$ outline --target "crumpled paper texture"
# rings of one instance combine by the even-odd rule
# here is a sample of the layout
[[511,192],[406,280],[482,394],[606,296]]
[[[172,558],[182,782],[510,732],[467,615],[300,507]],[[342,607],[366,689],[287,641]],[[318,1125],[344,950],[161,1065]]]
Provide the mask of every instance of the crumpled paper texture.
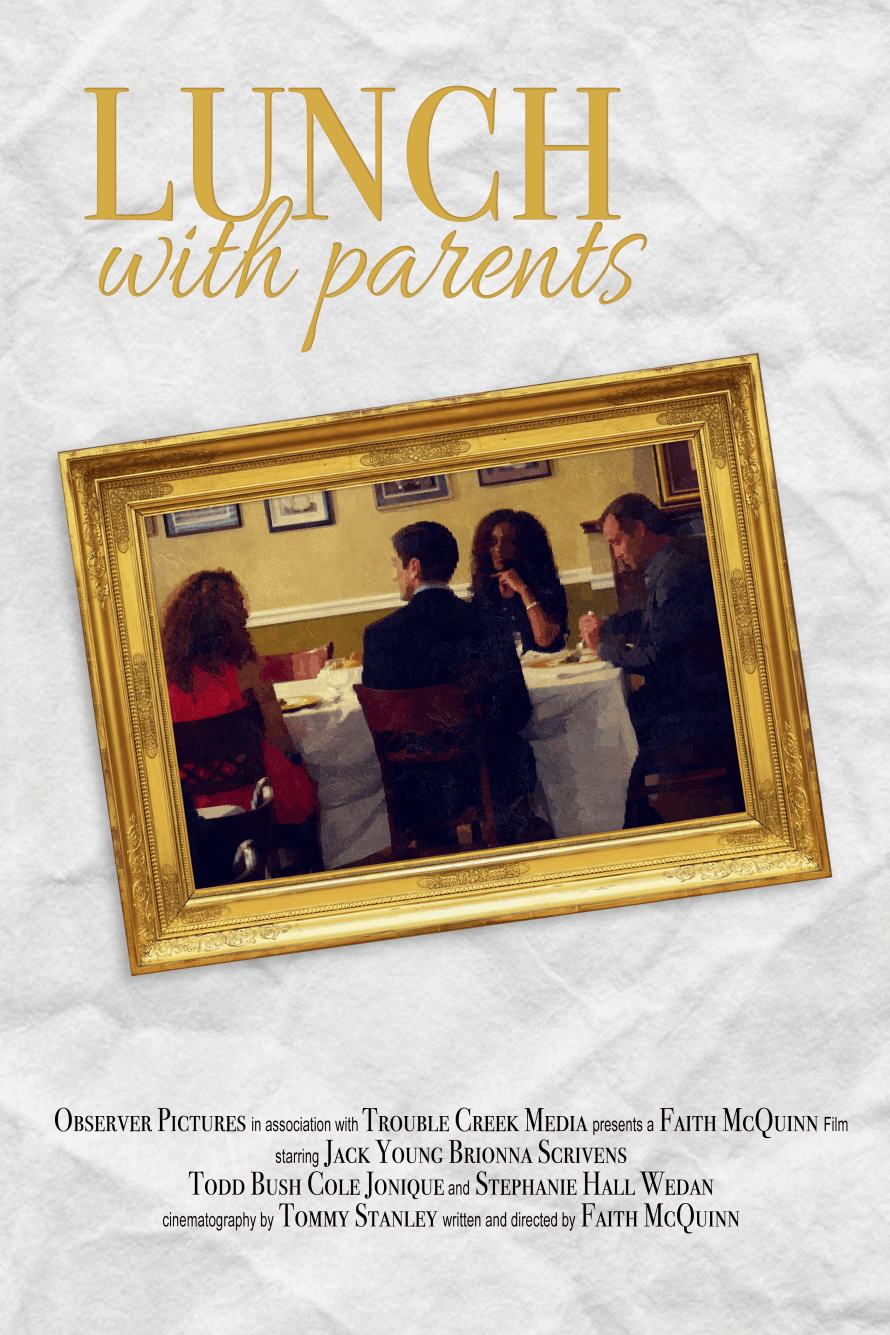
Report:
[[[197,1332],[600,1331],[615,1335],[877,1331],[887,1323],[887,718],[886,229],[878,186],[887,165],[885,5],[644,3],[441,4],[426,12],[398,3],[127,4],[49,1],[37,9],[17,3],[7,19],[2,140],[6,180],[3,358],[7,880],[2,970],[4,1234],[0,1307],[14,1332]],[[834,879],[130,979],[57,464],[56,450],[752,352],[761,358]],[[368,1104],[391,1112],[537,1109],[613,1118],[758,1107],[847,1118],[847,1134],[782,1136],[684,1134],[594,1138],[627,1145],[629,1167],[713,1177],[719,1204],[739,1209],[740,1228],[686,1235],[676,1230],[276,1231],[267,1236],[164,1231],[162,1213],[194,1207],[186,1174],[270,1172],[281,1137],[61,1135],[54,1110],[344,1116]],[[97,271],[111,245],[158,255],[158,234],[203,251],[219,234],[191,198],[190,86],[218,86],[216,195],[231,212],[252,209],[262,184],[260,86],[322,86],[370,161],[372,85],[395,87],[385,98],[384,222],[376,223],[332,157],[318,148],[317,207],[330,221],[287,223],[280,273],[301,272],[282,297],[173,298],[166,280],[144,298],[100,296]],[[323,309],[313,351],[299,352],[332,241],[373,255],[406,243],[431,264],[451,226],[479,258],[496,245],[558,246],[563,263],[585,239],[586,183],[579,154],[547,164],[551,222],[523,223],[521,86],[551,86],[550,142],[584,137],[584,86],[612,86],[609,240],[643,231],[649,244],[630,261],[634,287],[621,301],[445,298],[434,282],[413,301],[356,288]],[[404,134],[421,97],[450,83],[497,91],[497,134],[488,136],[479,104],[453,101],[434,137],[434,180],[452,212],[473,212],[501,171],[500,220],[454,225],[423,210],[405,173]],[[121,86],[119,193],[122,209],[154,210],[174,180],[174,222],[84,222],[95,207],[95,102],[89,86]],[[305,158],[296,94],[276,94],[275,192],[300,193]]]

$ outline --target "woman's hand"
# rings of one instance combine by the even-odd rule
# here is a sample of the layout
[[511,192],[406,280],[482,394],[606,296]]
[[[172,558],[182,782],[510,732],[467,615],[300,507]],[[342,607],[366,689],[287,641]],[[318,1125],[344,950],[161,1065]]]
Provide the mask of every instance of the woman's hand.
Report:
[[518,593],[525,603],[534,602],[534,596],[530,591],[515,569],[511,568],[495,574],[499,584],[500,595],[504,598],[511,598]]
[[510,598],[519,595],[525,607],[535,643],[541,648],[548,648],[560,633],[559,622],[550,618],[540,605],[535,595],[514,569],[510,568],[494,575],[499,581],[500,594],[504,598]]

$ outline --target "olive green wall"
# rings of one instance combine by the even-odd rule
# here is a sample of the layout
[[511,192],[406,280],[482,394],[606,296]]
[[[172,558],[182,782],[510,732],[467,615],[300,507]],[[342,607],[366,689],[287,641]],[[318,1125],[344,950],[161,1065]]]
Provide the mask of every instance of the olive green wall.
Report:
[[[552,477],[481,488],[476,470],[448,473],[452,496],[443,501],[409,504],[378,511],[371,484],[340,488],[331,494],[335,523],[329,526],[270,533],[262,501],[242,503],[242,528],[168,539],[161,518],[148,542],[158,607],[184,578],[202,568],[227,568],[237,575],[253,613],[282,608],[284,618],[280,624],[256,627],[251,632],[259,652],[283,652],[308,648],[334,639],[337,654],[360,648],[363,628],[386,612],[378,610],[299,621],[287,621],[287,611],[299,606],[395,592],[390,563],[392,533],[403,525],[425,517],[445,524],[456,535],[461,555],[454,582],[469,582],[471,536],[479,520],[496,507],[531,511],[547,528],[559,570],[593,569],[598,574],[610,570],[606,545],[597,539],[589,546],[580,523],[598,517],[609,501],[626,490],[642,491],[657,501],[657,487],[651,448],[638,447],[552,461]],[[578,625],[574,610],[603,605],[603,599],[583,583],[569,589],[571,626]]]
[[294,621],[252,628],[250,633],[257,652],[261,654],[272,654],[302,651],[333,642],[335,656],[348,656],[351,652],[361,652],[364,628],[387,614],[385,609],[299,621]]
[[[366,626],[386,615],[386,610],[365,612],[257,627],[251,630],[251,637],[259,654],[273,654],[303,651],[333,641],[335,656],[347,656],[352,652],[361,651],[363,633]],[[578,619],[584,612],[591,611],[602,617],[617,611],[617,602],[614,590],[591,590],[588,582],[566,586],[568,608],[569,644],[576,644]]]

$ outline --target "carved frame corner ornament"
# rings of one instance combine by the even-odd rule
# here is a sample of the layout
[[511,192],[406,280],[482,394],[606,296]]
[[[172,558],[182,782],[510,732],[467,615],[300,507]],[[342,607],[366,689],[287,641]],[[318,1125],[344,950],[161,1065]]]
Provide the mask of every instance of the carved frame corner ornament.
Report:
[[775,838],[782,838],[784,834],[775,785],[771,779],[766,779],[759,786],[760,808],[760,818],[763,824]]
[[[775,480],[756,358],[738,358],[467,396],[63,454],[62,475],[133,973],[142,973],[419,933],[830,875],[799,666],[793,608],[781,554],[780,516],[774,506]],[[369,862],[297,878],[192,890],[176,766],[165,753],[171,729],[153,581],[158,554],[188,562],[195,548],[143,542],[141,519],[162,509],[252,501],[291,492],[360,487],[453,462],[454,472],[522,460],[582,459],[585,479],[603,466],[614,477],[614,452],[665,443],[691,424],[702,427],[701,481],[718,612],[728,665],[749,813],[689,820],[665,829],[598,831],[510,849],[476,849],[396,864]],[[324,550],[335,526],[319,528],[314,544]],[[761,535],[776,533],[780,541],[752,540],[758,515]],[[448,505],[468,503],[456,487]]]
[[161,884],[164,909],[165,925],[169,927],[186,905],[187,897],[176,868],[170,864],[164,864],[161,869]]
[[[735,859],[688,864],[669,870],[666,876],[684,882],[699,878],[705,881],[714,881],[739,876],[755,878],[785,872],[819,872],[822,866],[819,847],[812,823],[810,801],[804,781],[804,772],[797,739],[787,719],[782,726],[782,751],[784,759],[785,789],[791,829],[790,841],[783,831],[775,786],[769,779],[760,784],[761,816],[764,828],[759,832],[725,836],[719,842],[759,845],[759,851]],[[783,851],[771,852],[769,844],[785,844]]]
[[757,816],[760,822],[760,827],[757,831],[731,832],[721,837],[719,841],[721,845],[760,847],[778,846],[787,842],[779,807],[775,784],[772,779],[766,779],[760,783],[758,791],[758,803]]
[[108,494],[108,504],[114,540],[118,550],[122,555],[128,551],[130,542],[127,511],[128,504],[132,502],[158,499],[172,494],[173,486],[167,483],[141,484],[118,484],[110,488]]
[[725,406],[719,399],[703,399],[687,405],[673,405],[658,415],[657,420],[662,425],[686,425],[691,422],[703,420],[707,423],[712,458],[717,466],[722,469],[727,465],[727,426]]

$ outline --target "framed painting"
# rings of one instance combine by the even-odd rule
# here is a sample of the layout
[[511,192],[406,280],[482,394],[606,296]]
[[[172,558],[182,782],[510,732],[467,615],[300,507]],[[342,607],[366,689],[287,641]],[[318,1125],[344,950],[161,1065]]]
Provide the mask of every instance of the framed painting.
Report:
[[264,505],[269,532],[278,532],[301,528],[326,526],[334,523],[333,514],[329,491],[316,491],[266,499]]
[[[743,357],[637,372],[64,453],[60,459],[131,968],[136,974],[455,928],[823,877],[830,873],[758,360]],[[205,686],[245,704],[261,680],[282,743],[299,751],[297,768],[320,802],[311,858],[289,862],[240,853],[210,878],[196,874],[197,850],[220,813],[281,827],[275,775],[267,769],[245,802],[200,804],[190,796],[187,770],[213,768],[208,739],[187,758],[180,705],[193,712]],[[459,715],[438,725],[436,764],[458,740],[458,724],[474,737],[473,797],[460,812],[437,811],[429,831],[400,809],[391,766],[432,760],[417,710],[428,688]],[[668,674],[676,689],[671,714],[633,657],[650,652],[643,611],[632,625],[619,617],[609,543],[665,586],[655,616],[667,605],[685,627]],[[518,522],[494,544],[482,541],[490,516],[473,474],[504,466],[558,461],[550,486],[534,491],[534,544]],[[661,521],[666,509],[653,447],[679,426],[697,479],[702,526],[684,534]],[[226,583],[203,607],[226,607],[241,639],[230,665],[215,633],[201,646],[170,618],[193,604],[177,595],[198,572]],[[335,493],[339,520],[307,534],[298,566],[282,558],[269,515],[284,517],[289,497]],[[238,509],[241,533],[209,532],[199,547],[148,541],[146,519]],[[534,634],[561,623],[569,642],[561,653],[516,653],[484,617],[516,596]],[[446,466],[453,484],[430,519],[380,509],[376,494],[422,498],[431,491],[430,462]],[[495,746],[489,704],[507,684],[514,712]],[[487,646],[469,676],[438,671],[475,643]],[[684,727],[653,743],[652,726],[689,715],[708,725]],[[406,790],[413,802],[430,776],[415,769]],[[608,534],[591,531],[603,513]],[[238,741],[239,760],[254,743]]]
[[513,482],[536,479],[551,476],[551,467],[549,461],[543,460],[517,464],[509,464],[478,470],[478,478],[480,486],[493,486]]
[[436,475],[384,481],[374,485],[374,495],[378,509],[387,509],[420,503],[447,499],[450,493],[447,475]]
[[665,510],[674,511],[680,510],[689,511],[701,506],[698,471],[693,440],[679,440],[665,443],[661,442],[653,445],[659,490],[660,503]]
[[189,536],[241,527],[241,512],[237,503],[224,505],[199,507],[171,512],[164,515],[164,524],[167,537]]

